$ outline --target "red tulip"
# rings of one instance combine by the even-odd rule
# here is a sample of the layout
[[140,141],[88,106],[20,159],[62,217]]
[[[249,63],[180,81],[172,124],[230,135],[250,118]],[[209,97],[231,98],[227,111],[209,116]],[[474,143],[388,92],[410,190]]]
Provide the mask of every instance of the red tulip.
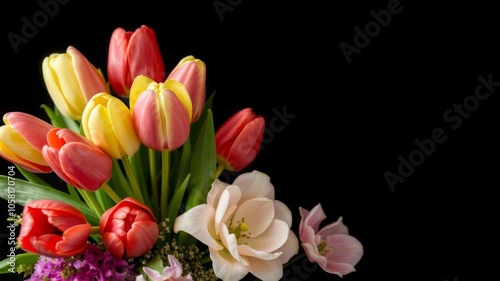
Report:
[[84,137],[68,129],[60,128],[54,128],[47,133],[47,145],[43,146],[42,153],[45,159],[59,177],[75,187],[84,189],[90,191],[94,191],[98,189],[111,178],[112,168],[112,162],[111,157]]
[[111,253],[115,258],[124,258],[139,257],[152,249],[159,235],[159,229],[155,217],[149,208],[131,197],[127,197],[111,208],[104,212],[100,221],[100,232],[104,245]]
[[265,128],[265,121],[263,117],[255,114],[251,108],[244,108],[225,121],[215,134],[216,150],[217,157],[219,164],[224,165],[228,171],[239,171],[245,168],[254,160],[257,155],[261,145]]
[[122,97],[128,97],[131,85],[135,77],[139,75],[144,75],[151,78],[157,82],[165,81],[165,71],[164,64],[154,31],[147,26],[143,25],[133,32],[127,31],[120,27],[115,29],[110,40],[107,69],[108,79],[113,90],[116,94]]
[[47,143],[46,138],[47,133],[54,127],[50,124],[32,115],[21,112],[10,112],[5,114],[3,118],[5,125],[0,126],[0,156],[5,159],[31,172],[38,173],[48,173],[53,171],[42,156],[42,147]]
[[85,217],[79,210],[67,203],[54,200],[44,199],[40,199],[29,202],[25,205],[23,211],[21,228],[18,239],[20,248],[26,251],[51,257],[69,257],[77,254],[83,251],[87,245],[87,241],[91,232],[91,225],[87,222]]

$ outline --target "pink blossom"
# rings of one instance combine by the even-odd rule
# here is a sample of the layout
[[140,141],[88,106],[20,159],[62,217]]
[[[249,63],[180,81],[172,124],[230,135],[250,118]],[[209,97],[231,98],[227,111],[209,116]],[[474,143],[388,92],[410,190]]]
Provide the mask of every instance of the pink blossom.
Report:
[[329,224],[319,229],[320,224],[326,217],[320,203],[310,211],[303,208],[299,207],[300,214],[302,218],[299,227],[299,234],[302,245],[310,261],[318,263],[323,270],[329,273],[335,274],[341,277],[344,275],[355,271],[354,267],[360,260],[363,255],[363,247],[359,240],[348,233],[348,229],[343,223],[341,217],[335,222]]

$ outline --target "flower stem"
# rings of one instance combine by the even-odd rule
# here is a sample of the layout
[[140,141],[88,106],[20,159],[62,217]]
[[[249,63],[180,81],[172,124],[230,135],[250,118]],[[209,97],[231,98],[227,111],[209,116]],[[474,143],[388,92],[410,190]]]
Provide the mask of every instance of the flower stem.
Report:
[[119,203],[121,200],[121,199],[111,187],[106,183],[104,183],[101,187],[109,196],[115,203]]
[[157,177],[156,156],[156,151],[152,149],[149,149],[149,156],[150,176],[152,192],[152,201],[153,199],[152,205],[154,210],[158,210],[159,203],[158,205],[158,203],[159,197],[157,185]]
[[168,192],[169,192],[169,161],[170,151],[166,150],[164,150],[161,154],[162,158],[162,162],[161,183],[161,219],[163,220],[166,218],[167,214]]
[[100,234],[100,226],[91,226],[91,235],[96,234]]
[[306,256],[305,252],[302,252],[302,253],[295,256],[293,258],[283,265],[283,268],[285,268]]
[[78,188],[77,189],[78,191],[84,200],[91,209],[94,210],[98,217],[101,217],[103,211],[96,199],[94,195],[89,191]]
[[218,163],[217,166],[215,174],[215,179],[219,179],[218,178],[220,175],[224,170],[225,169],[225,165],[221,163]]
[[126,156],[121,159],[126,173],[128,177],[133,190],[133,192],[137,200],[143,204],[145,203],[142,193],[140,189],[134,172],[131,165],[130,160],[127,156]]

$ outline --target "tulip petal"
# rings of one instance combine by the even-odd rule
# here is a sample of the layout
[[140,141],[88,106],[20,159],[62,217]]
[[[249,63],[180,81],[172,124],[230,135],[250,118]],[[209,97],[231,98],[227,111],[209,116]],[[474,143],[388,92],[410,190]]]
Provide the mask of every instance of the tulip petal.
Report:
[[165,138],[164,141],[163,148],[171,151],[177,149],[186,141],[189,136],[190,128],[190,114],[184,105],[178,98],[176,94],[170,90],[164,90],[159,93],[159,104],[164,117],[162,130]]
[[[290,228],[285,222],[278,220],[273,220],[269,226],[262,234],[254,236],[253,229],[254,228],[250,228],[252,239],[248,239],[246,244],[249,247],[258,251],[262,251],[271,252],[276,251],[286,242],[289,237],[288,233]],[[253,255],[245,252],[244,255]]]
[[210,249],[210,256],[215,275],[222,280],[240,280],[248,274],[248,266],[244,266],[233,259],[229,253],[225,250],[221,251],[217,251],[211,248]]
[[108,155],[99,149],[81,143],[73,142],[65,145],[59,152],[59,157],[62,171],[67,175],[75,182],[76,182],[78,187],[83,188],[90,191],[94,191],[100,188],[104,183],[110,179],[112,170],[112,163]]
[[121,100],[114,98],[110,98],[108,104],[108,108],[109,116],[111,124],[115,137],[119,141],[119,145],[124,154],[130,156],[134,155],[138,150],[140,146],[140,141],[135,131],[133,123],[132,116],[128,108]]
[[50,124],[43,120],[33,115],[21,112],[9,112],[4,115],[3,119],[6,125],[10,125],[10,127],[20,134],[32,147],[41,152],[43,146],[46,144],[46,134],[54,127]]
[[217,250],[220,250],[224,248],[212,237],[216,237],[215,232],[214,223],[215,212],[213,208],[205,204],[201,204],[194,207],[179,216],[175,219],[174,228],[174,232],[183,231],[188,233],[196,238],[196,239],[205,244],[210,248]]
[[340,263],[347,263],[353,265],[357,264],[360,260],[363,254],[363,247],[359,240],[352,236],[344,234],[335,234],[327,237],[327,244],[330,249],[327,257],[329,264]]
[[67,53],[70,54],[76,77],[76,81],[80,82],[79,86],[86,104],[95,94],[102,92],[108,93],[109,91],[108,87],[104,78],[101,72],[94,67],[82,53],[75,48],[70,45],[67,49]]
[[283,273],[283,266],[279,259],[271,260],[260,260],[256,258],[249,258],[250,263],[249,268],[250,273],[254,275],[257,278],[261,280],[281,280]]
[[130,89],[129,102],[129,107],[131,112],[134,113],[135,104],[138,98],[142,93],[143,92],[148,89],[148,87],[152,84],[158,84],[154,80],[144,75],[139,75],[134,78],[134,79]]
[[127,58],[132,76],[141,75],[147,76],[158,82],[165,80],[165,73],[164,64],[154,31],[143,24],[140,28],[137,28],[130,38],[127,53]]
[[104,232],[106,233],[101,233],[101,237],[104,245],[107,250],[115,257],[123,257],[125,250],[123,242],[117,234],[112,232]]
[[159,151],[163,151],[164,137],[162,130],[161,114],[156,93],[152,90],[145,90],[138,98],[134,108],[133,118],[135,130],[139,138],[146,147]]
[[140,256],[152,248],[156,242],[156,240],[158,237],[159,231],[157,223],[154,221],[141,221],[132,223],[132,228],[128,231],[127,236],[126,257],[138,257]]
[[242,196],[241,201],[245,201],[253,198],[262,197],[274,199],[275,195],[274,191],[274,187],[270,181],[270,177],[264,173],[254,170],[254,171],[247,173],[240,174],[234,181],[233,184],[239,186],[242,192]]
[[[267,231],[273,222],[274,218],[274,205],[273,200],[266,198],[261,197],[257,197],[249,200],[244,201],[239,207],[234,215],[233,222],[237,223],[242,221],[246,223],[250,229],[253,238],[258,237],[265,231]],[[274,250],[279,247],[280,247],[283,242],[278,245],[274,248],[269,250],[270,251]],[[288,232],[289,228],[287,224],[285,234]],[[231,227],[235,227],[232,224]],[[278,242],[277,240],[272,242]]]
[[131,76],[127,59],[127,52],[129,40],[133,32],[126,32],[123,28],[119,27],[112,32],[108,52],[107,71],[110,84],[116,93],[120,96],[125,96],[129,89],[126,86],[133,82],[133,77]]
[[63,233],[62,240],[57,243],[55,248],[56,252],[59,256],[72,256],[77,254],[81,252],[85,249],[89,235],[90,237],[91,229],[90,224],[86,223],[85,224],[75,225],[69,228]]

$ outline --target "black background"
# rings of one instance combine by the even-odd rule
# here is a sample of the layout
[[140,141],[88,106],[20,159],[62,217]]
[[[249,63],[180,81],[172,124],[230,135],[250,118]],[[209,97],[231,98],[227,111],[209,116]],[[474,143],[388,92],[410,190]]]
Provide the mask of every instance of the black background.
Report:
[[[39,104],[51,102],[42,82],[41,60],[52,52],[64,52],[69,45],[75,46],[96,66],[105,70],[109,37],[118,25],[132,31],[143,23],[155,29],[167,69],[172,68],[183,57],[190,54],[205,61],[207,68],[207,92],[215,91],[214,114],[216,126],[242,107],[252,107],[268,121],[263,149],[247,170],[257,169],[269,174],[276,189],[276,197],[286,203],[294,214],[294,231],[299,223],[298,207],[311,208],[321,202],[330,223],[342,216],[351,233],[363,243],[365,252],[354,273],[344,276],[343,280],[481,280],[498,275],[498,195],[498,96],[500,88],[478,104],[455,130],[443,117],[444,112],[466,101],[472,103],[479,76],[500,82],[500,30],[498,10],[488,1],[438,3],[430,1],[399,1],[399,13],[392,15],[388,24],[373,32],[368,44],[352,55],[349,64],[339,45],[343,43],[355,46],[355,26],[362,30],[374,20],[371,10],[378,12],[398,1],[271,1],[181,1],[139,1],[135,3],[73,0],[59,6],[59,10],[47,19],[16,53],[7,35],[11,32],[22,36],[23,16],[33,23],[33,15],[43,10],[37,2],[11,3],[12,7],[3,13],[3,90],[0,113],[22,110],[45,118]],[[397,174],[400,154],[405,159],[417,149],[415,141],[431,138],[435,128],[441,128],[447,136],[403,182],[397,182],[392,190],[383,175],[387,171]],[[291,274],[287,280],[340,280],[340,278],[299,264],[303,275]],[[213,4],[228,5],[231,9],[218,13]],[[7,248],[4,228],[1,244],[3,252]],[[2,160],[4,173],[8,164]]]

